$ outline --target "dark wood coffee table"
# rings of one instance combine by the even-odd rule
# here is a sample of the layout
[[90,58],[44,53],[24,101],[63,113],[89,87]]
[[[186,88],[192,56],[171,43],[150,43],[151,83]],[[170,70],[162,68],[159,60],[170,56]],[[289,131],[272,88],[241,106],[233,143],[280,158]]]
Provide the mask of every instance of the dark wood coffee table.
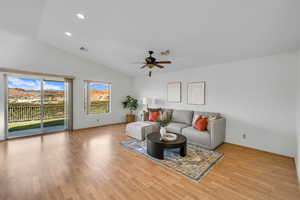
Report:
[[180,148],[180,155],[184,157],[186,154],[187,149],[186,148],[186,137],[182,135],[176,134],[177,135],[177,139],[174,141],[161,141],[160,138],[160,133],[156,132],[147,135],[147,153],[153,157],[159,159],[164,159],[164,149],[169,149]]

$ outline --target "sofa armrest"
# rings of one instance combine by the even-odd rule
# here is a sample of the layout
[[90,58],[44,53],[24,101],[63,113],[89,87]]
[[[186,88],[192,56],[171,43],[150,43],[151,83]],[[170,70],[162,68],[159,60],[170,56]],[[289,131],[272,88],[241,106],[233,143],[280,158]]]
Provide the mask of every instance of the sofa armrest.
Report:
[[208,130],[211,135],[211,144],[213,148],[215,148],[221,144],[225,141],[225,134],[226,126],[226,122],[225,118],[218,118],[220,119],[210,120],[209,123],[209,130]]

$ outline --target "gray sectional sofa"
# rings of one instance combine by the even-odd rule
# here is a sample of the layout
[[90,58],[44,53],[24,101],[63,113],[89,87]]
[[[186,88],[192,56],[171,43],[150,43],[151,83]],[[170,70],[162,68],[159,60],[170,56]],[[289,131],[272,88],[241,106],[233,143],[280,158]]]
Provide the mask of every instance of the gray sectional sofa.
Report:
[[[218,146],[223,143],[225,139],[225,135],[226,121],[219,113],[207,112],[192,111],[186,110],[167,110],[171,115],[171,121],[167,127],[167,131],[170,132],[184,135],[187,139],[188,143],[197,145],[203,147],[207,149],[214,149]],[[200,131],[192,127],[192,123],[198,115],[204,116],[209,118],[208,123],[207,130],[203,131]],[[157,122],[146,122],[154,125]]]

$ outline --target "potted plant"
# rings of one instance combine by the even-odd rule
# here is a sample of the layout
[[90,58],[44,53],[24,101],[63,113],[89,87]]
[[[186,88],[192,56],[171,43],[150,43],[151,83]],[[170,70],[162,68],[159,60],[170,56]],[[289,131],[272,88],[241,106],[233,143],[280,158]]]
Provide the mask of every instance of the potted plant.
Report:
[[164,120],[159,120],[158,122],[161,128],[160,129],[160,133],[162,138],[166,133],[167,131],[166,130],[166,126],[170,123],[170,119],[162,119]]
[[135,111],[138,107],[138,100],[130,96],[127,96],[125,101],[122,102],[123,107],[124,109],[128,109],[130,112],[130,113],[126,115],[126,121],[127,123],[134,122],[135,120],[135,114],[134,116],[133,111]]

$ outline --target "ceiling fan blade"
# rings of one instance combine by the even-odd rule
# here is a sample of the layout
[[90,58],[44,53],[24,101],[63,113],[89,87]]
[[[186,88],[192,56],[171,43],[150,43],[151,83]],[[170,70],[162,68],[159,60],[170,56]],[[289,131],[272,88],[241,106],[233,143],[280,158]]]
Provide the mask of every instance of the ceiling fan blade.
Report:
[[164,68],[165,67],[157,64],[155,64],[153,65],[160,68]]
[[171,61],[158,61],[155,63],[160,64],[171,64]]
[[148,64],[146,64],[142,66],[141,69],[145,68],[147,65]]
[[133,63],[129,63],[132,64],[147,64],[144,62],[131,62]]

